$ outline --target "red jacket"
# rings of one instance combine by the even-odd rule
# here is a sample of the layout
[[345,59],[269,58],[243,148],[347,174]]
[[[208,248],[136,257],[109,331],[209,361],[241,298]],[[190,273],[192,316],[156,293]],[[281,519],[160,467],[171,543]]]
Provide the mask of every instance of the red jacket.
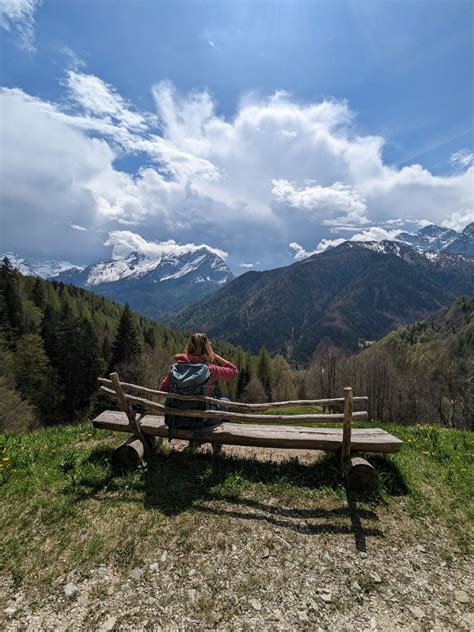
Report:
[[[207,386],[208,395],[212,395],[213,386],[216,381],[229,381],[239,374],[238,368],[232,363],[226,360],[223,365],[208,364],[211,375],[210,381]],[[175,362],[202,363],[207,363],[205,357],[185,354],[175,354]],[[169,392],[171,384],[171,367],[161,384],[159,390]]]

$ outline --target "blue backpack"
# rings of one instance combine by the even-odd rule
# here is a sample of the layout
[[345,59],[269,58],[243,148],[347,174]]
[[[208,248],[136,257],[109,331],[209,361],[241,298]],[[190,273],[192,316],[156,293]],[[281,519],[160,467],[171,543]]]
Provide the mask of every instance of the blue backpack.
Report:
[[[172,393],[184,395],[207,395],[207,386],[211,378],[211,374],[208,365],[204,363],[196,363],[178,362],[173,365],[171,371],[171,378],[170,395],[165,402],[165,406],[183,410],[189,409],[200,410],[204,410],[208,409],[207,402],[179,400],[172,397]],[[174,435],[174,430],[178,428],[194,429],[194,441],[201,442],[202,438],[202,430],[207,418],[195,417],[186,417],[169,414],[165,414],[165,422],[168,427],[168,439],[170,443]]]

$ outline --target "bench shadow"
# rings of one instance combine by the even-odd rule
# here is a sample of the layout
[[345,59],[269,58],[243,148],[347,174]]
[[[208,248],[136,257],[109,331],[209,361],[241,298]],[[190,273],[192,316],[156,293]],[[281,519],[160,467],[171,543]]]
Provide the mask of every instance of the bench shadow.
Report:
[[[328,489],[339,495],[344,494],[344,482],[341,476],[337,455],[330,453],[314,463],[306,464],[293,459],[280,462],[266,461],[223,454],[216,458],[209,453],[187,453],[174,450],[155,453],[149,456],[139,476],[130,477],[113,471],[110,465],[112,450],[108,448],[97,448],[85,460],[88,464],[102,466],[103,473],[101,477],[84,474],[79,482],[81,492],[78,501],[87,497],[98,497],[105,489],[109,492],[121,490],[125,476],[128,487],[143,495],[144,508],[158,511],[171,518],[191,509],[206,514],[252,521],[266,522],[279,528],[310,536],[323,533],[354,535],[356,550],[367,551],[366,537],[383,537],[383,531],[377,526],[378,520],[376,509],[383,502],[383,496],[405,494],[407,487],[395,463],[383,455],[370,455],[370,461],[379,472],[379,484],[377,488],[365,493],[356,493],[346,488],[347,503],[331,510],[320,507],[295,508],[245,497],[245,490],[256,484],[269,486],[274,497],[286,494],[291,505],[292,496],[291,487],[306,488],[311,491]],[[120,494],[114,501],[121,502]]]

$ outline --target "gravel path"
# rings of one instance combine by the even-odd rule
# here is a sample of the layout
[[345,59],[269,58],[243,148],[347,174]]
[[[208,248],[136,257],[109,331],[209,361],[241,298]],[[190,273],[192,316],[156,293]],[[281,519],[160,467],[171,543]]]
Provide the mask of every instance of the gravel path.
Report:
[[[49,596],[38,600],[21,590],[15,591],[5,583],[2,589],[6,597],[2,627],[6,630],[62,631],[159,630],[369,630],[437,630],[474,630],[473,600],[474,578],[469,560],[459,553],[447,534],[440,534],[439,524],[426,529],[426,538],[421,541],[407,530],[396,510],[387,507],[363,512],[334,501],[304,509],[281,506],[276,498],[262,502],[245,498],[235,502],[204,502],[184,518],[187,530],[170,534],[169,542],[138,567],[123,570],[115,566],[98,566],[90,571],[59,578]],[[277,451],[266,451],[263,458],[281,458]],[[315,456],[299,454],[302,460]]]

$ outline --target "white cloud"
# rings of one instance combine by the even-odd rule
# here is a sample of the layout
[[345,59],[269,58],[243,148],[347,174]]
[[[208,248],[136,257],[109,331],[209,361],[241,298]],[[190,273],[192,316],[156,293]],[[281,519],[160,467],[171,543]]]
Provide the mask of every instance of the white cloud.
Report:
[[[108,233],[128,224],[150,241],[159,233],[162,242],[210,243],[230,253],[234,266],[260,258],[265,268],[288,262],[288,241],[300,258],[340,241],[344,233],[373,236],[375,231],[405,228],[422,216],[427,222],[458,226],[472,215],[472,167],[449,176],[436,176],[417,164],[400,169],[383,163],[383,137],[357,134],[354,115],[346,102],[330,101],[300,105],[282,91],[265,99],[243,98],[232,118],[219,117],[213,97],[204,91],[179,96],[171,82],[160,82],[152,87],[157,113],[141,111],[104,80],[73,69],[66,74],[67,99],[60,103],[50,103],[16,90],[2,89],[2,145],[4,149],[2,195],[5,214],[3,238],[20,244],[25,221],[53,247],[62,241],[60,227],[89,226]],[[84,242],[103,252],[103,241],[94,230],[76,231],[78,255],[85,256]],[[131,174],[118,170],[117,160],[130,155],[143,155],[146,166]],[[319,244],[312,252],[299,244]]]
[[272,194],[275,200],[290,206],[310,211],[312,217],[322,220],[323,225],[337,225],[350,223],[355,225],[368,223],[365,214],[367,207],[363,198],[351,187],[338,182],[326,187],[311,184],[299,189],[285,179],[272,180]]
[[463,148],[453,153],[450,157],[450,161],[454,166],[466,169],[470,167],[474,166],[474,153],[465,148]]
[[432,225],[432,222],[428,220],[424,219],[420,219],[418,222],[418,226],[421,228],[423,228],[427,226]]
[[184,244],[178,244],[175,240],[159,241],[149,241],[145,239],[138,234],[128,231],[114,231],[110,233],[105,245],[113,247],[113,258],[117,259],[125,257],[132,252],[137,252],[148,256],[157,257],[161,257],[169,255],[179,255],[193,253],[203,248],[225,259],[229,254],[220,249],[211,247],[206,244],[197,245],[192,243]]
[[37,8],[41,5],[41,0],[1,0],[0,5],[0,26],[8,31],[16,31],[18,35],[20,46],[30,52],[34,51],[33,41],[34,37],[34,18]]
[[110,121],[114,121],[128,129],[139,131],[145,131],[148,126],[145,116],[132,111],[129,103],[119,95],[114,88],[95,76],[70,70],[67,74],[67,83],[72,100],[83,108],[87,114],[105,118]]
[[240,268],[245,268],[249,269],[254,267],[255,265],[254,263],[250,263],[242,262],[238,264]]
[[87,231],[88,229],[80,225],[76,224],[70,224],[70,228],[77,231]]
[[442,222],[442,225],[446,227],[451,228],[458,231],[462,231],[469,223],[474,222],[474,208],[467,209],[455,212],[450,215],[450,217]]
[[313,251],[306,251],[302,246],[297,243],[290,243],[289,246],[295,251],[294,260],[302,260],[314,254],[320,253],[330,248],[333,248],[347,241],[363,242],[368,241],[373,241],[392,240],[396,238],[400,231],[398,230],[387,230],[381,227],[374,226],[353,235],[348,239],[341,238],[333,239],[322,239]]

